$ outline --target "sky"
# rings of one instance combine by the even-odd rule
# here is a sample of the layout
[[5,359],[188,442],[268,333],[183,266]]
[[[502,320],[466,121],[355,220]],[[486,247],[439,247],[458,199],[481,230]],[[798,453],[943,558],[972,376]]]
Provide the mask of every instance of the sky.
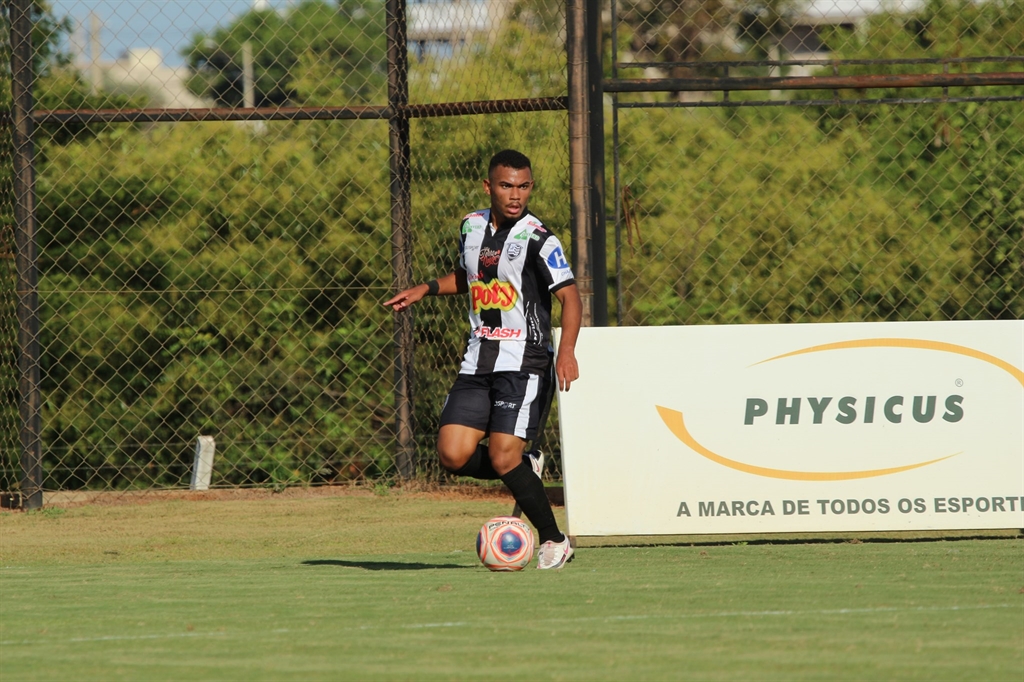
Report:
[[[216,27],[225,25],[254,6],[281,10],[297,0],[50,0],[57,17],[70,16],[79,33],[81,45],[87,45],[87,31],[90,12],[95,12],[102,22],[101,41],[103,48],[102,60],[113,61],[129,48],[156,48],[162,53],[166,65],[174,67],[183,65],[182,49],[196,32],[207,32]],[[808,0],[807,14],[827,16],[869,13],[877,10],[882,6],[902,6],[906,8],[920,4],[920,0]]]
[[[101,41],[103,51],[102,60],[113,61],[129,48],[156,48],[163,54],[165,65],[180,66],[185,63],[180,50],[190,42],[191,36],[198,32],[208,32],[215,27],[226,25],[233,19],[253,7],[254,0],[51,0],[51,5],[57,17],[70,16],[75,28],[89,27],[89,13],[94,12],[102,22]],[[255,4],[281,10],[293,0],[255,0]],[[83,43],[87,45],[86,31],[82,29]]]

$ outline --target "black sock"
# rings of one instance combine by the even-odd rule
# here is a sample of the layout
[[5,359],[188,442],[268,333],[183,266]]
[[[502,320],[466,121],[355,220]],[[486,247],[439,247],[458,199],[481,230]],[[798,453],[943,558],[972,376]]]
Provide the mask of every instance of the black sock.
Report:
[[483,480],[495,480],[501,478],[494,469],[489,456],[488,447],[482,444],[477,446],[476,450],[464,466],[452,473],[459,476],[465,476]]
[[528,461],[524,459],[519,465],[500,478],[509,489],[523,512],[536,528],[538,533],[539,542],[543,543],[551,540],[562,541],[564,537],[558,528],[550,503],[547,498],[543,484],[533,471]]

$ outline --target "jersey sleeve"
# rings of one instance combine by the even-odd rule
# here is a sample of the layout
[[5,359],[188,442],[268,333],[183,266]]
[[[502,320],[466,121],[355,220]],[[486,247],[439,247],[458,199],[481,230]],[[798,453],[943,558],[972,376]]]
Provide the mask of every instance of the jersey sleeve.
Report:
[[467,270],[465,259],[465,246],[467,230],[467,226],[469,223],[469,218],[467,215],[460,224],[459,230],[458,251],[456,263],[457,267],[463,270]]
[[575,282],[573,274],[563,248],[558,238],[552,233],[548,233],[537,252],[535,263],[542,278],[548,286],[549,291],[553,292]]

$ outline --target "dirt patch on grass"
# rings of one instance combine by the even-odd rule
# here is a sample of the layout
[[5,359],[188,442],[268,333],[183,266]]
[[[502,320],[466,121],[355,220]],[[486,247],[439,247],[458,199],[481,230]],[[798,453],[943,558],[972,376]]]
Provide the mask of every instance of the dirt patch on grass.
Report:
[[447,500],[507,500],[510,504],[514,502],[509,490],[503,485],[441,484],[415,481],[392,486],[366,485],[292,487],[277,491],[267,488],[228,488],[203,491],[179,490],[103,491],[56,491],[44,493],[44,507],[72,508],[82,506],[113,506],[138,505],[172,501],[236,501],[327,498],[350,496],[370,497],[377,496],[393,496]]

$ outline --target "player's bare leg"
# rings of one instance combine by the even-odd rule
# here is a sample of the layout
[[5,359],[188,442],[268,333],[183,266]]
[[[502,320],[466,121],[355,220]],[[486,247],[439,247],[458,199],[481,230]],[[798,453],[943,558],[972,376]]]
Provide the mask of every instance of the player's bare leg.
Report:
[[441,465],[450,472],[457,473],[467,465],[475,453],[479,444],[487,434],[483,431],[456,424],[448,424],[440,427],[437,444],[437,450]]
[[[489,442],[487,467],[492,469],[511,491],[517,502],[537,530],[540,546],[538,568],[559,568],[572,559],[573,552],[567,537],[559,531],[553,512],[542,483],[528,460],[523,455],[527,441],[513,435],[492,432],[489,437]],[[438,452],[442,465],[449,471],[458,475],[473,475],[473,471],[481,468],[480,456],[478,446],[486,433],[469,427],[448,424],[441,428],[438,440]]]
[[489,440],[489,450],[491,462],[496,472],[502,476],[521,464],[526,445],[526,441],[514,435],[499,433],[492,433]]
[[[440,462],[445,469],[453,474],[485,480],[499,480],[503,474],[517,466],[518,461],[527,461],[538,477],[541,475],[536,458],[522,453],[526,443],[517,437],[504,434],[495,434],[488,445],[481,445],[481,440],[488,436],[485,432],[461,425],[449,424],[441,427],[437,444],[437,449]],[[504,463],[500,466],[495,466],[495,460]],[[513,516],[520,516],[522,512],[514,512]]]

